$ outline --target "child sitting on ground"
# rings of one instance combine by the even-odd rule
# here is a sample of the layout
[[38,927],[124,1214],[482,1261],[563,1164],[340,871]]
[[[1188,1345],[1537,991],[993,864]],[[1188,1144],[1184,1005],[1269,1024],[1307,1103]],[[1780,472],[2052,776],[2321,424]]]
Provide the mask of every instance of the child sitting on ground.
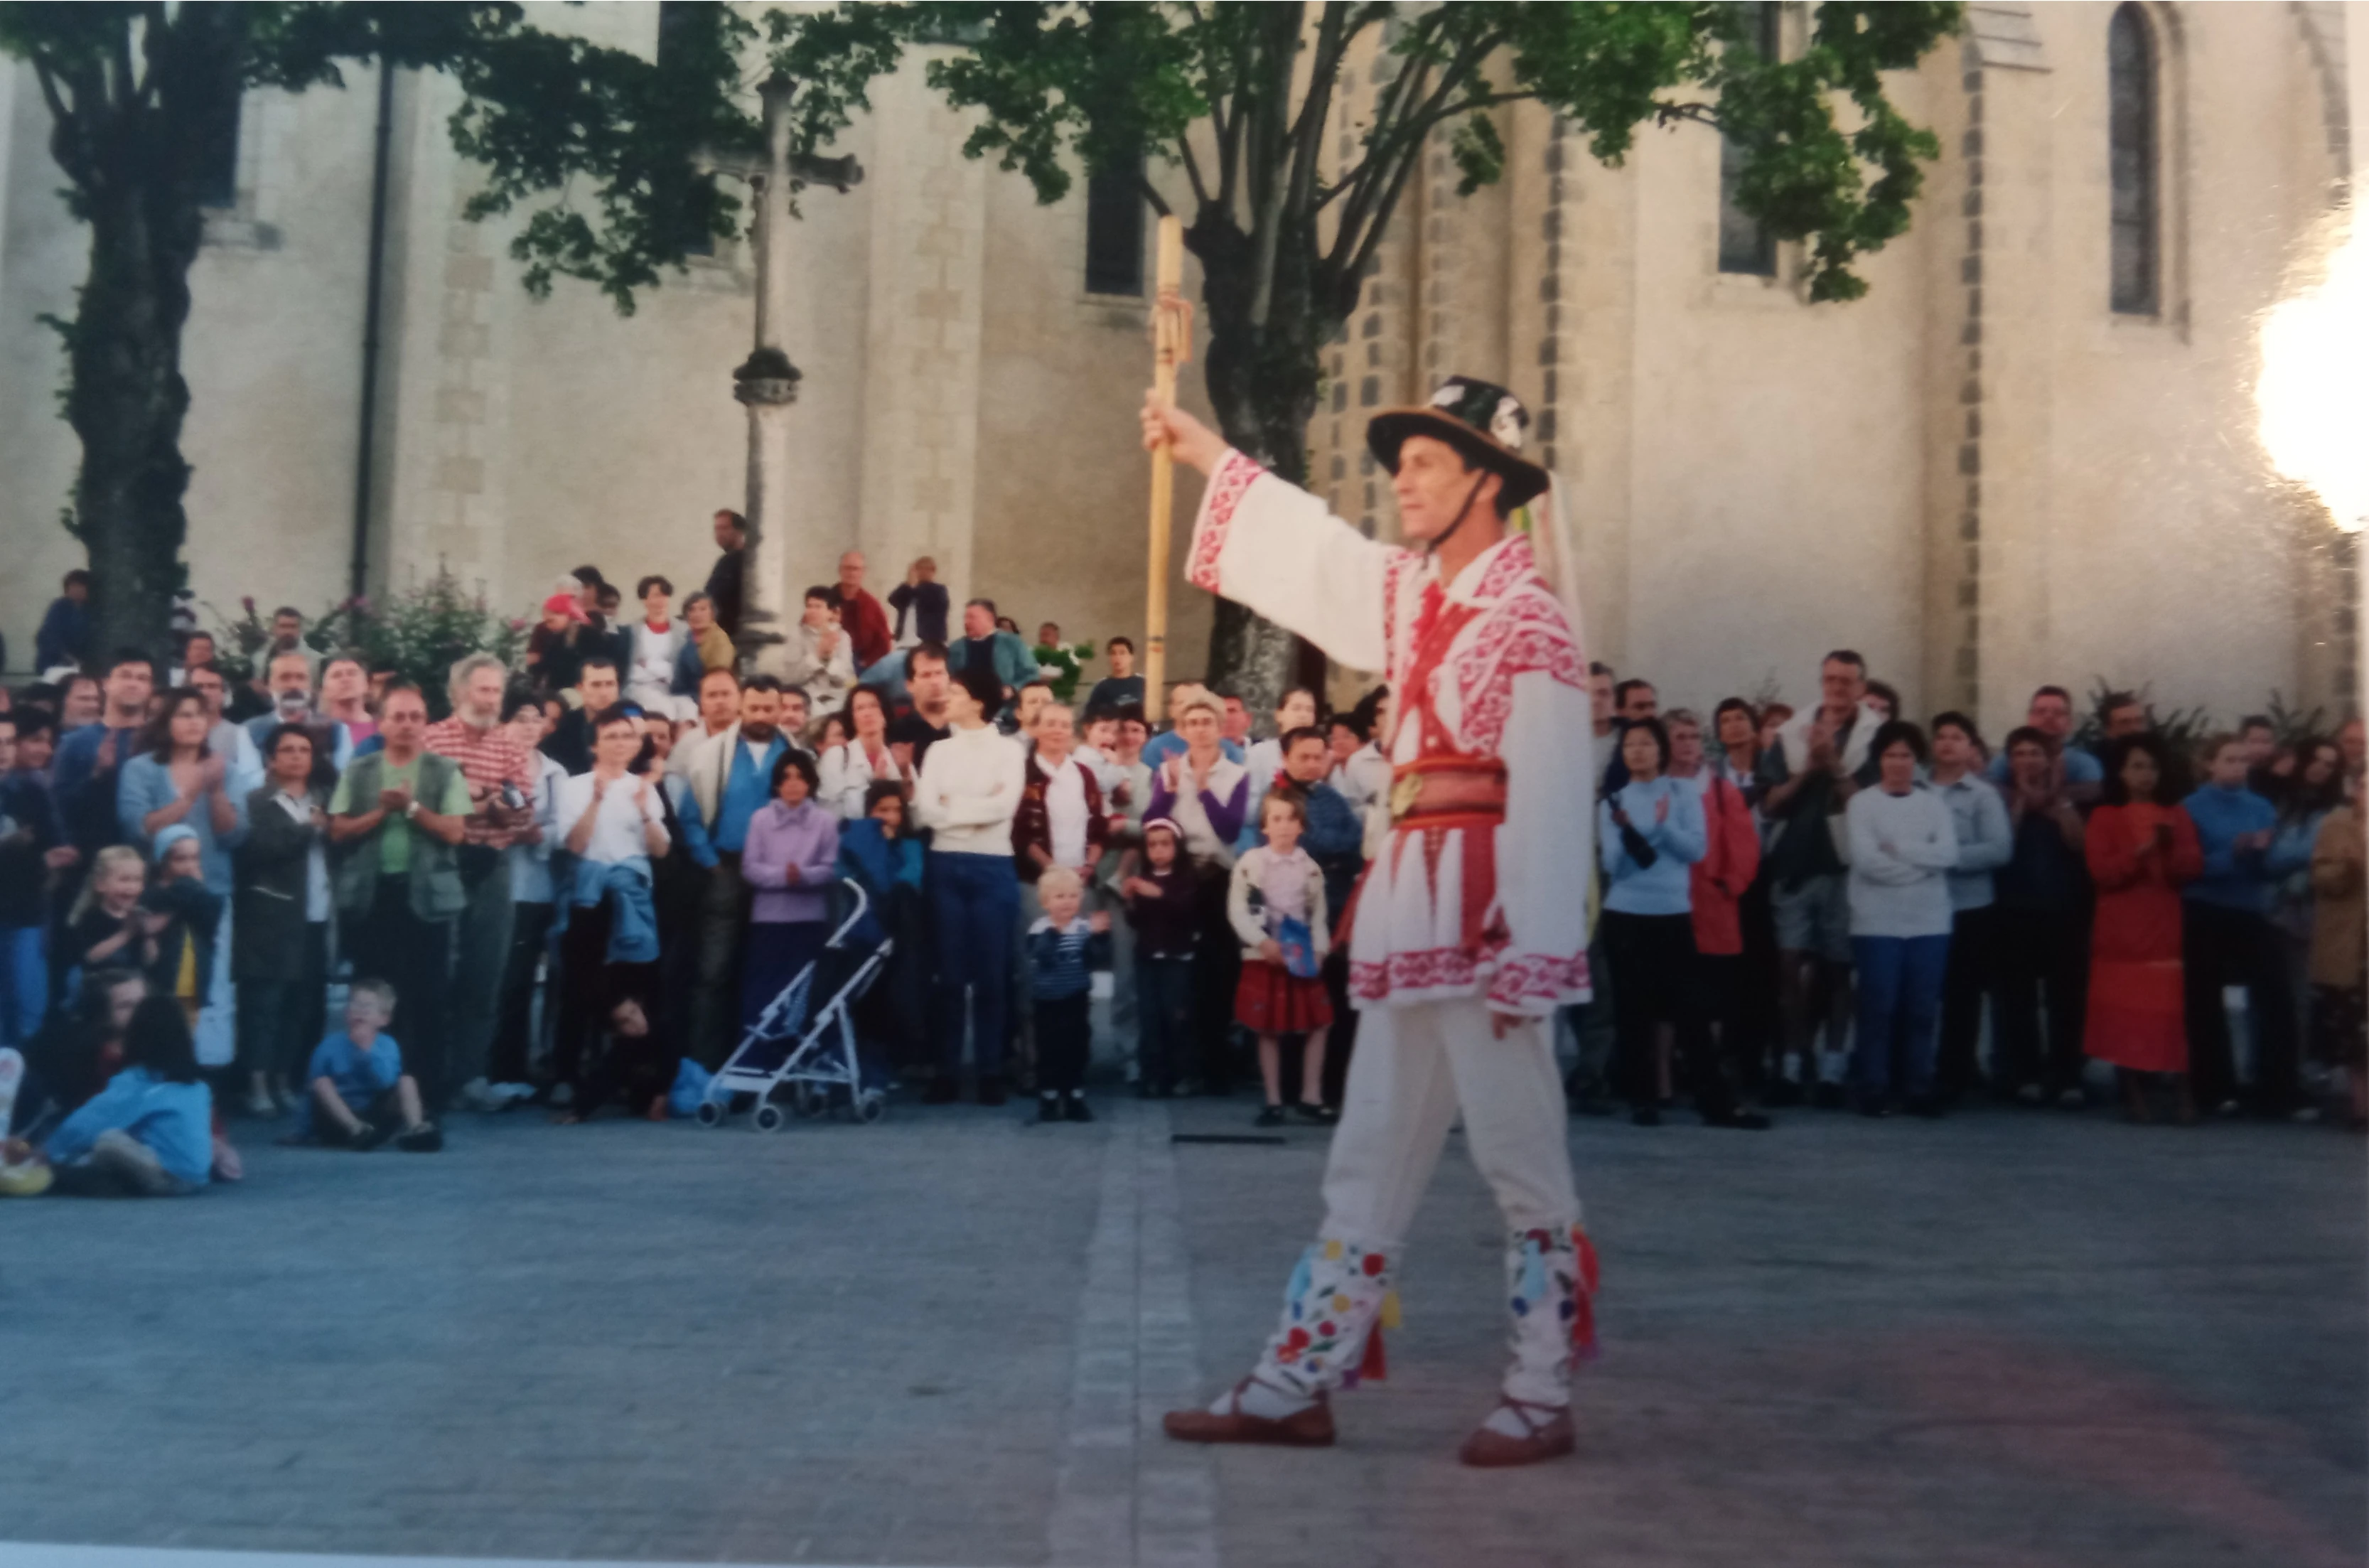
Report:
[[1037,1039],[1040,1124],[1063,1120],[1090,1123],[1093,1118],[1083,1096],[1082,1081],[1090,1052],[1090,969],[1109,967],[1109,915],[1099,910],[1090,918],[1082,915],[1083,884],[1078,874],[1068,867],[1047,867],[1038,876],[1037,895],[1046,912],[1027,933],[1027,955]]
[[359,1150],[374,1149],[391,1135],[405,1151],[431,1152],[442,1149],[441,1131],[424,1118],[417,1081],[402,1072],[399,1043],[382,1034],[396,1005],[394,989],[387,981],[362,978],[349,987],[343,1032],[329,1036],[315,1048],[306,1071],[306,1091],[299,1104],[292,1144],[311,1141]]
[[1282,1123],[1280,1041],[1285,1035],[1305,1035],[1299,1113],[1304,1119],[1324,1125],[1338,1118],[1322,1102],[1322,1070],[1325,1039],[1332,1019],[1330,1001],[1319,971],[1330,946],[1322,869],[1299,843],[1306,826],[1305,804],[1296,790],[1277,789],[1262,802],[1261,821],[1265,842],[1242,854],[1234,866],[1227,901],[1230,922],[1244,944],[1244,963],[1235,996],[1236,1021],[1257,1037],[1265,1103],[1255,1120],[1261,1127]]
[[1144,1097],[1172,1097],[1190,1037],[1195,947],[1198,923],[1196,880],[1181,854],[1182,832],[1168,818],[1153,818],[1142,824],[1143,864],[1118,886],[1137,940],[1135,949],[1139,1031],[1139,1093]]
[[653,1015],[654,1008],[635,993],[621,995],[608,1009],[603,1047],[585,1069],[581,1085],[572,1105],[553,1118],[557,1125],[579,1125],[612,1104],[622,1103],[629,1115],[639,1115],[651,1122],[664,1122],[669,1116],[669,1093],[680,1070],[682,1052],[668,1039]]
[[191,1035],[179,1005],[169,997],[151,995],[138,1002],[124,1036],[123,1067],[103,1091],[67,1117],[49,1138],[46,1150],[58,1192],[87,1196],[182,1196],[208,1185],[214,1162],[211,1092],[200,1077]]

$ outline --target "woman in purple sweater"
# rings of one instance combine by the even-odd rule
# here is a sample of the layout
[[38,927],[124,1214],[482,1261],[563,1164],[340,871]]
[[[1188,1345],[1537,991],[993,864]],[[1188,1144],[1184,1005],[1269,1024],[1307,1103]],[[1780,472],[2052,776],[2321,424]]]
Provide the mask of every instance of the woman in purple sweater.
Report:
[[835,814],[812,800],[818,785],[814,763],[801,751],[784,750],[771,774],[772,799],[751,818],[743,850],[741,874],[753,893],[744,968],[743,1028],[752,1025],[766,1008],[823,949],[829,935],[828,896],[834,876],[839,846],[839,821]]

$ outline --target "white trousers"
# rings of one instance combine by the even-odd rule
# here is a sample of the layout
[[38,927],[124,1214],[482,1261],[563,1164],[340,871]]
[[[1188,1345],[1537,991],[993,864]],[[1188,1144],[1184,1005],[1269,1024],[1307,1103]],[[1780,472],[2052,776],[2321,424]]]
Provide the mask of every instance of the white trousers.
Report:
[[1495,1196],[1509,1231],[1505,1259],[1513,1361],[1503,1385],[1507,1395],[1536,1406],[1567,1403],[1579,1267],[1571,1242],[1581,1217],[1569,1161],[1562,1088],[1546,1019],[1528,1022],[1499,1040],[1480,998],[1362,1012],[1339,1126],[1334,1132],[1324,1185],[1326,1221],[1287,1288],[1284,1314],[1255,1374],[1273,1386],[1304,1396],[1340,1385],[1362,1356],[1413,1218],[1460,1106],[1471,1153]]
[[1333,1134],[1323,1189],[1327,1210],[1324,1235],[1351,1237],[1395,1253],[1400,1250],[1460,1106],[1471,1156],[1490,1185],[1509,1229],[1569,1226],[1581,1219],[1568,1152],[1564,1095],[1546,1020],[1532,1020],[1498,1039],[1482,1000],[1475,998],[1361,1012],[1339,1125]]

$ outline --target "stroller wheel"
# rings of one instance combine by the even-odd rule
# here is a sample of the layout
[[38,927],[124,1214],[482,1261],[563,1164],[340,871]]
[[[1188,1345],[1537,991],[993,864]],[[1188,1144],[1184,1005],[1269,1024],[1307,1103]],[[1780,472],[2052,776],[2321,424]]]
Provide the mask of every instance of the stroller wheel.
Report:
[[853,1110],[854,1119],[861,1124],[867,1125],[878,1122],[886,1113],[886,1096],[876,1092],[867,1092],[857,1098]]
[[752,1116],[752,1125],[756,1130],[768,1133],[778,1131],[784,1124],[785,1118],[781,1106],[769,1103],[760,1104]]
[[711,1128],[721,1125],[725,1116],[724,1105],[714,1100],[702,1100],[697,1105],[694,1115],[699,1126]]

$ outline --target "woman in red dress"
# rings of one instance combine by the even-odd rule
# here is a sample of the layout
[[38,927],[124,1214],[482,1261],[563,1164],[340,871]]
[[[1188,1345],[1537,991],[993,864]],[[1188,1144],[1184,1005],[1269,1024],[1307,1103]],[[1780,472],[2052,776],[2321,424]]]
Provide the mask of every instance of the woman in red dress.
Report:
[[2181,1123],[2194,1121],[2183,1016],[2180,885],[2203,874],[2202,853],[2192,823],[2172,802],[2170,755],[2162,741],[2151,734],[2119,741],[2109,759],[2105,801],[2089,818],[2085,853],[2097,893],[2085,1036],[2086,1054],[2115,1065],[2131,1121],[2149,1120],[2144,1074],[2170,1073],[2176,1084]]

